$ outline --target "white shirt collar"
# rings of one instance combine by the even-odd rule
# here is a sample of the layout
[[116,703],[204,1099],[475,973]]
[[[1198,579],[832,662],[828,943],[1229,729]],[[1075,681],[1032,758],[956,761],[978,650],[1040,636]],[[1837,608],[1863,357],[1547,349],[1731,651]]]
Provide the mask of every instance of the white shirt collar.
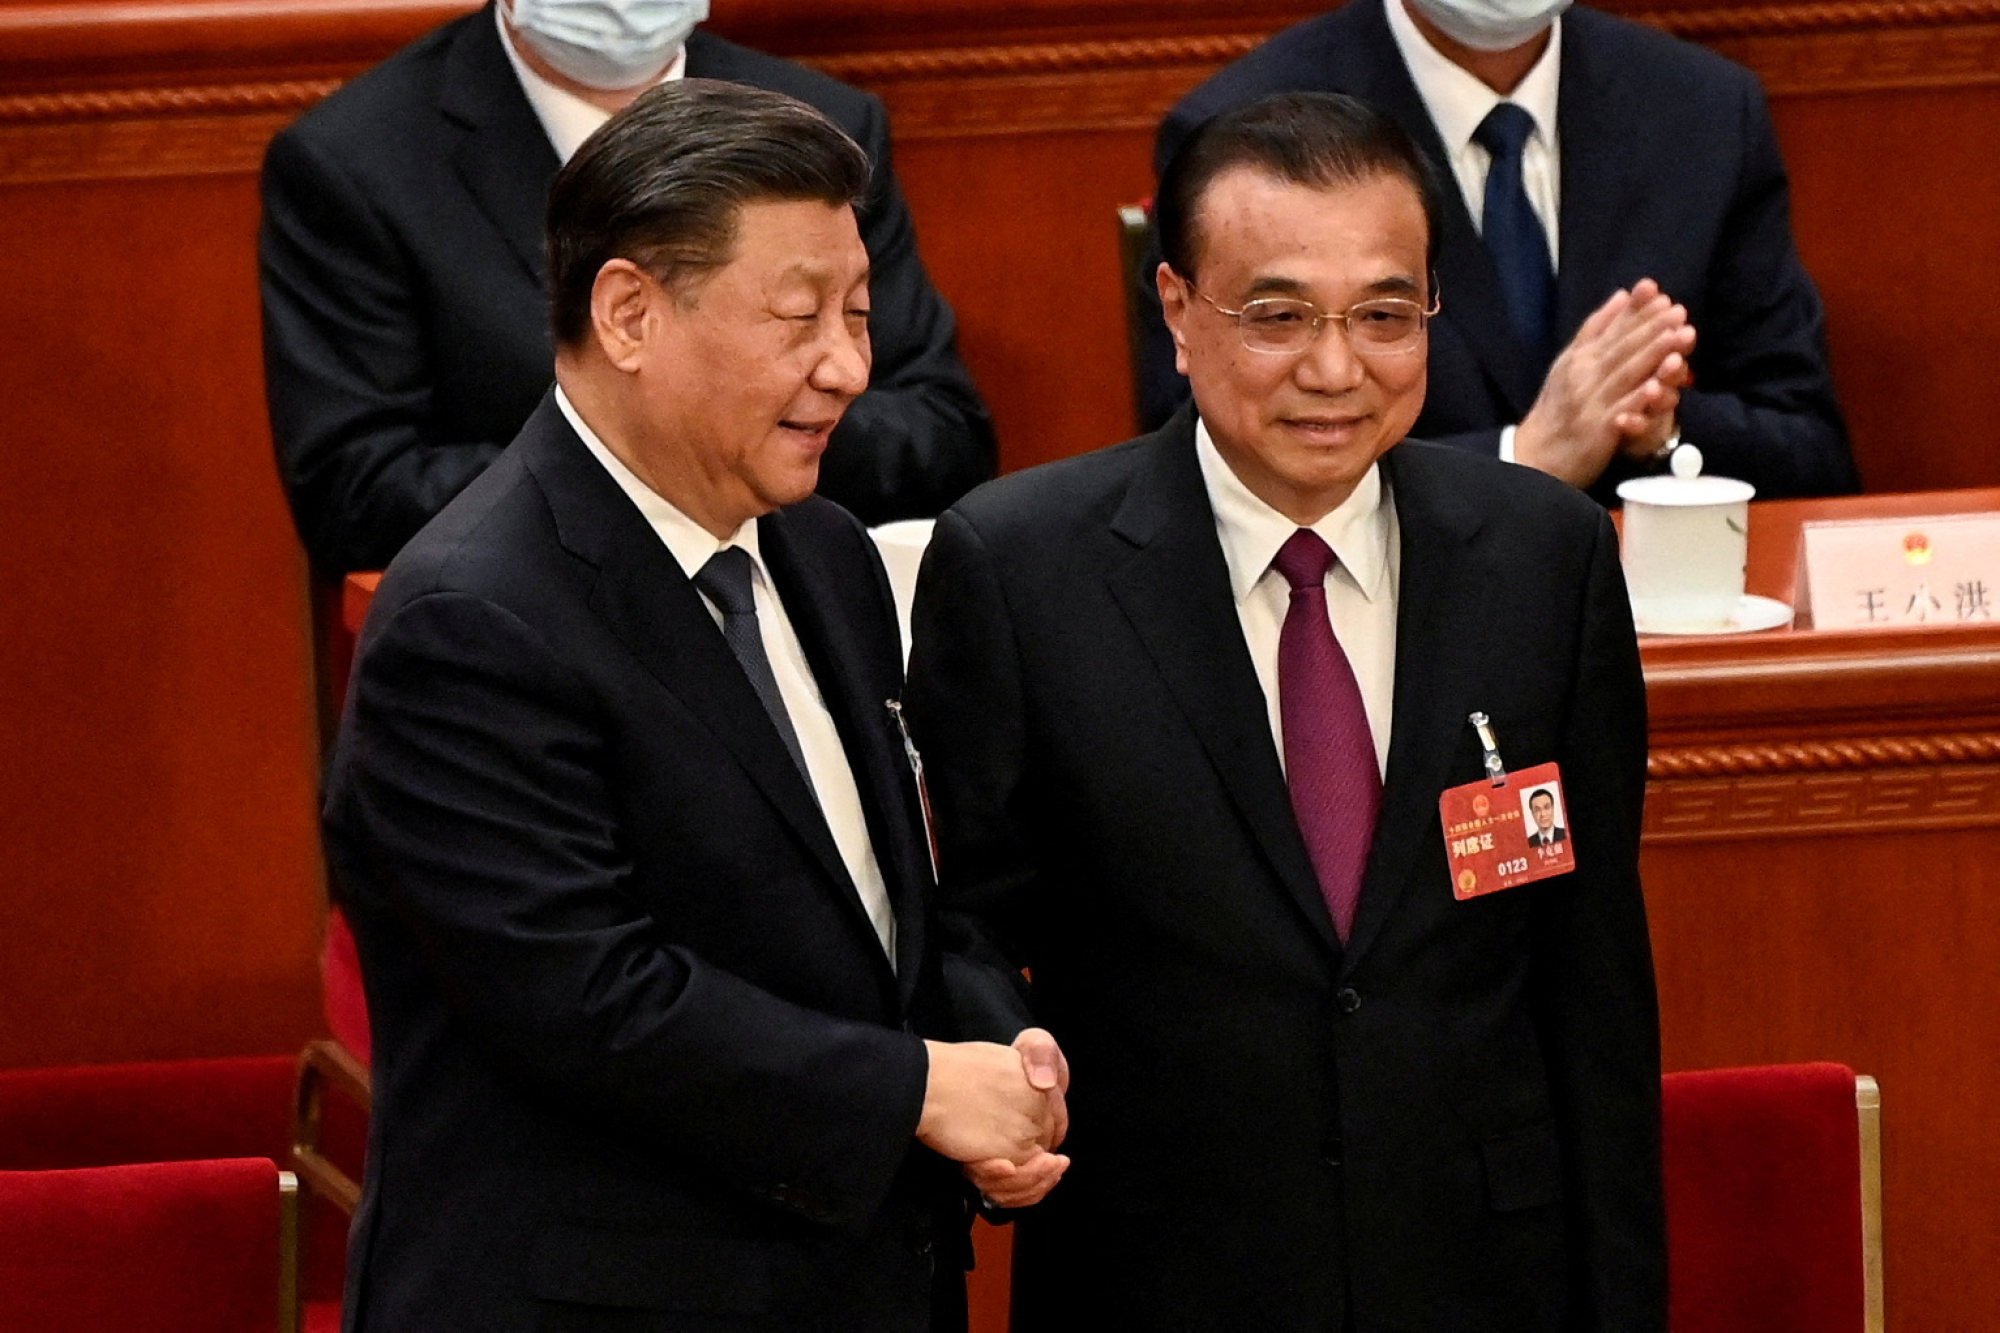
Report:
[[691,581],[713,554],[732,545],[748,551],[758,574],[768,586],[771,581],[762,561],[756,519],[748,520],[726,540],[719,539],[651,488],[615,456],[580,415],[559,385],[555,390],[556,405],[587,448],[639,510]]
[[[1228,466],[1202,421],[1196,420],[1196,453],[1229,570],[1234,598],[1241,603],[1270,568],[1281,546],[1300,526],[1255,495]],[[1344,501],[1311,527],[1328,544],[1365,599],[1372,603],[1386,592],[1391,530],[1379,463],[1373,464]]]
[[1510,101],[1526,110],[1534,120],[1537,134],[1549,145],[1555,142],[1562,28],[1560,15],[1552,24],[1550,40],[1544,52],[1510,96],[1504,98],[1438,51],[1421,33],[1404,7],[1406,0],[1381,0],[1393,37],[1448,155],[1457,155],[1472,142],[1473,133],[1491,110],[1502,101]]
[[[572,92],[557,86],[533,70],[522,60],[507,29],[499,4],[494,9],[502,46],[528,100],[561,161],[566,163],[584,141],[611,117],[608,113]],[[664,83],[685,77],[686,48],[683,44],[657,82]]]

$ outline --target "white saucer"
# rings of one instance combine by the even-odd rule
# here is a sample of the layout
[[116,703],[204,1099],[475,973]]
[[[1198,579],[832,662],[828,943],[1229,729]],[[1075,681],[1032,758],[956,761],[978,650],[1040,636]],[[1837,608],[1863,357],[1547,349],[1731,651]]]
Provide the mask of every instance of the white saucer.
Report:
[[1657,627],[1649,626],[1642,617],[1636,618],[1636,627],[1640,634],[1671,636],[1725,635],[1757,632],[1790,625],[1794,617],[1793,607],[1789,604],[1772,598],[1746,594],[1741,597],[1727,625],[1698,629]]

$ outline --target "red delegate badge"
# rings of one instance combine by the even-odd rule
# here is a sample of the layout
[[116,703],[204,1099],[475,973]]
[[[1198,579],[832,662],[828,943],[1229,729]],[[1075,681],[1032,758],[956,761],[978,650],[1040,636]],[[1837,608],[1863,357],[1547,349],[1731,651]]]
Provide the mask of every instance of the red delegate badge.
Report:
[[1446,790],[1440,798],[1440,813],[1455,897],[1460,901],[1569,872],[1575,869],[1575,847],[1570,835],[1558,764],[1548,763],[1505,775],[1502,785],[1485,779]]

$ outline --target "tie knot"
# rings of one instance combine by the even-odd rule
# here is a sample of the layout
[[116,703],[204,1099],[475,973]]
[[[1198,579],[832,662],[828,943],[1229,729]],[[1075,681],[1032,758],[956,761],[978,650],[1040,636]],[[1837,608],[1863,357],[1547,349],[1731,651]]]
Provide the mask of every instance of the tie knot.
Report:
[[697,588],[722,610],[725,616],[752,614],[755,610],[751,587],[752,558],[744,548],[732,546],[717,551],[693,578]]
[[1328,572],[1335,563],[1335,554],[1325,541],[1310,529],[1300,528],[1283,545],[1272,563],[1295,591],[1322,588]]
[[1521,106],[1508,102],[1496,104],[1474,131],[1473,139],[1495,159],[1518,160],[1526,143],[1535,130],[1535,122],[1531,114]]

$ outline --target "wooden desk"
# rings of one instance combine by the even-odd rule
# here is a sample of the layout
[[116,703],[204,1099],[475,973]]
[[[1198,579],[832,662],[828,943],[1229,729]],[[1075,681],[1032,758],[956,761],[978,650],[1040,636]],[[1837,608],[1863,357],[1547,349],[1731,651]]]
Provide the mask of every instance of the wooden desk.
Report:
[[[1660,985],[1668,1069],[1815,1059],[1836,1059],[1879,1078],[1884,1100],[1886,1285],[1890,1327],[1911,1330],[1984,1330],[2000,1319],[2000,1133],[1993,1128],[2000,1097],[2000,741],[2000,626],[1879,632],[1784,630],[1749,636],[1643,640],[1653,735],[1643,863]],[[1979,491],[1756,505],[1751,516],[1749,589],[1791,602],[1800,523],[1813,518],[2000,510],[2000,488]]]

